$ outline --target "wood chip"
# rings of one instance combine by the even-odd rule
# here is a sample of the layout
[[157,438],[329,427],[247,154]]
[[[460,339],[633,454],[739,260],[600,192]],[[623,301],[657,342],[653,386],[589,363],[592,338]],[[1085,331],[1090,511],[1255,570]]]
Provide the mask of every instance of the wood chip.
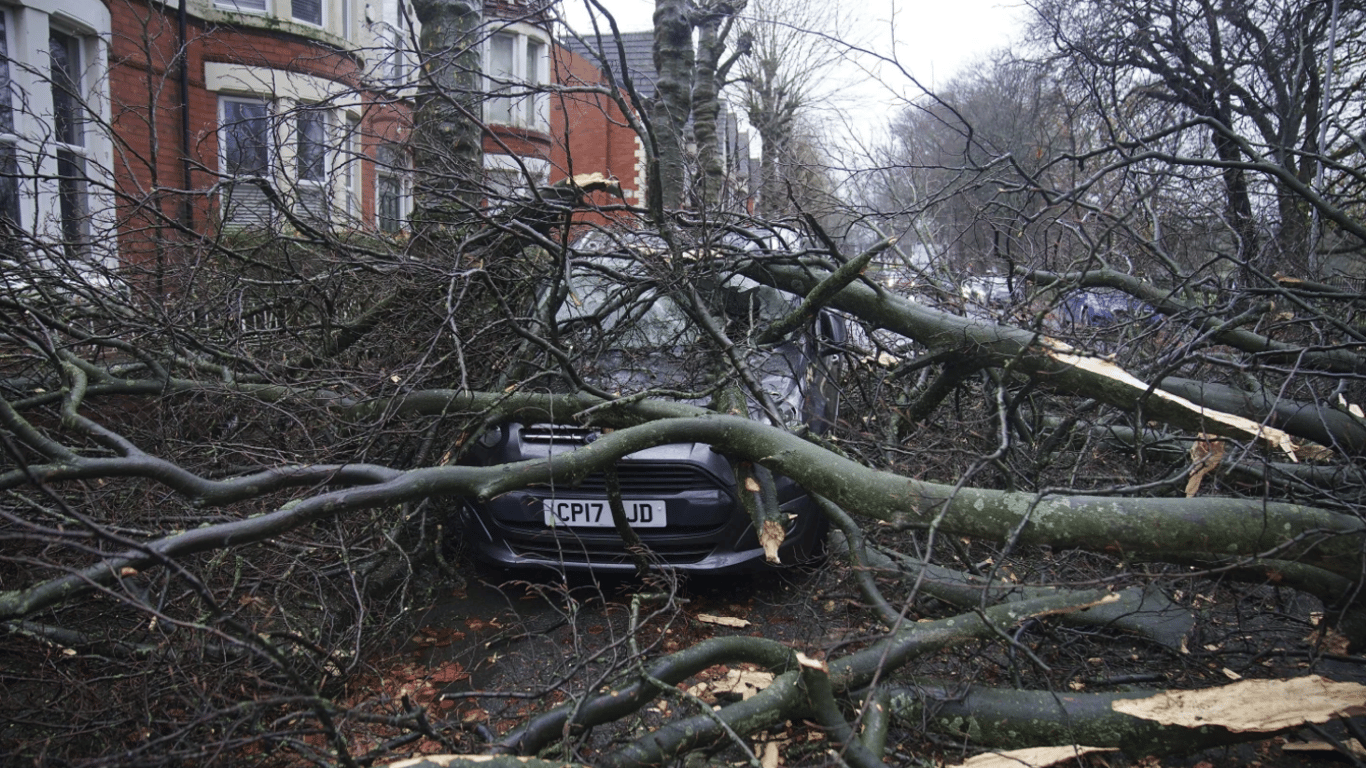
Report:
[[751,622],[738,618],[703,613],[695,615],[698,621],[724,626],[736,628],[744,628],[750,626]]
[[961,764],[962,768],[1043,768],[1074,760],[1080,755],[1099,752],[1113,752],[1117,749],[1074,745],[1063,746],[1037,747],[977,755]]
[[1366,714],[1366,686],[1357,683],[1332,681],[1316,675],[1286,680],[1245,680],[1218,688],[1190,691],[1163,691],[1151,697],[1115,700],[1111,706],[1114,711],[1163,724],[1194,728],[1218,725],[1234,732],[1274,732],[1311,723],[1323,723],[1338,717]]

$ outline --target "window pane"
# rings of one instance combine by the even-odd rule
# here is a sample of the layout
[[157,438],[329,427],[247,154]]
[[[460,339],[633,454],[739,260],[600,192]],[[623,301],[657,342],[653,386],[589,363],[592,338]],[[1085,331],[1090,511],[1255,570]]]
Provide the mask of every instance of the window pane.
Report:
[[[512,35],[496,34],[490,40],[490,61],[489,76],[491,81],[489,87],[491,93],[505,92],[510,88],[510,84],[515,78],[515,40]],[[494,123],[509,124],[513,123],[514,101],[511,97],[495,96],[488,100],[486,121]]]
[[6,14],[0,11],[0,132],[12,133],[14,129],[12,110],[12,104],[8,49],[8,32]]
[[[524,82],[533,87],[541,84],[540,74],[541,68],[541,61],[544,54],[545,46],[540,42],[528,39],[526,49],[526,57],[524,75]],[[522,117],[523,124],[529,127],[537,126],[537,117],[536,113],[537,101],[535,95],[528,95],[522,101],[522,108],[525,113]]]
[[327,126],[326,113],[318,111],[305,111],[298,114],[298,140],[296,156],[297,164],[297,175],[300,180],[322,182],[326,180],[326,130]]
[[542,43],[532,40],[528,40],[526,54],[525,82],[533,86],[541,84],[541,61],[544,55],[545,47]]
[[391,233],[400,231],[402,227],[402,184],[400,179],[392,174],[382,173],[378,178],[377,218],[380,230]]
[[377,225],[381,231],[392,233],[398,232],[403,228],[406,211],[406,203],[404,191],[404,181],[408,168],[408,164],[405,153],[400,146],[392,144],[381,144],[377,149],[377,184],[376,213]]
[[0,218],[6,219],[12,224],[18,224],[20,220],[19,198],[18,191],[18,169],[15,146],[11,144],[0,144]]
[[216,0],[216,5],[225,9],[237,11],[266,12],[267,8],[267,0]]
[[498,34],[493,36],[491,40],[490,73],[495,80],[502,81],[508,81],[514,78],[515,74],[514,65],[514,36],[505,34]]
[[388,68],[388,78],[395,83],[401,83],[406,76],[406,63],[405,40],[402,32],[396,29],[392,29],[388,31],[387,40],[389,47],[387,62]]
[[235,176],[267,176],[269,160],[269,126],[267,106],[264,102],[224,101],[223,106],[224,125],[221,133],[224,146],[225,173]]
[[352,117],[347,121],[348,129],[345,145],[344,170],[345,207],[347,215],[354,217],[360,214],[360,197],[359,190],[361,171],[360,158],[361,154],[359,122]]
[[56,154],[59,183],[59,199],[62,236],[67,249],[71,251],[79,248],[84,239],[86,217],[85,196],[84,159],[70,149],[59,149]]
[[83,113],[78,85],[81,64],[78,39],[54,32],[49,39],[49,46],[51,67],[50,76],[54,113],[54,128],[56,141],[80,147],[83,143]]
[[292,0],[293,14],[295,19],[316,25],[321,26],[322,22],[322,0]]

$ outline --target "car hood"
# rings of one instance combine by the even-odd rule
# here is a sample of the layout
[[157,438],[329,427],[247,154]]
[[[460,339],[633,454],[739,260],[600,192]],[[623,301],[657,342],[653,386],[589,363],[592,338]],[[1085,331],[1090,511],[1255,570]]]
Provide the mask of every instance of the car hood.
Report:
[[[609,350],[588,363],[580,366],[580,375],[589,383],[615,395],[622,396],[655,390],[672,390],[678,392],[701,392],[710,385],[716,357],[698,351],[675,348],[663,350]],[[747,362],[765,394],[779,411],[783,421],[793,424],[801,415],[802,384],[806,358],[795,344],[783,344],[775,348],[749,355]],[[764,420],[765,414],[757,399],[751,396],[749,410],[752,417]],[[709,405],[709,398],[691,398],[683,401],[704,407]]]

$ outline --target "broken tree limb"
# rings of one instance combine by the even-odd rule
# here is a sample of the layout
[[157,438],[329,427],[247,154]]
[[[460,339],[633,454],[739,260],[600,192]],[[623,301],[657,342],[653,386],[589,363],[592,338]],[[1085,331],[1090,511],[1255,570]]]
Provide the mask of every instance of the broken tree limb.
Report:
[[[1196,618],[1190,611],[1174,603],[1158,589],[1151,587],[1129,587],[1112,594],[1113,600],[1087,609],[1064,613],[1059,620],[1072,626],[1111,627],[1148,639],[1172,650],[1179,650],[1196,625]],[[961,608],[970,608],[984,603],[991,604],[1065,595],[1068,591],[1050,587],[1033,587],[997,581],[989,582],[970,574],[917,560],[907,556],[867,548],[864,556],[870,567],[914,580],[925,574],[919,584],[922,592]],[[839,550],[848,545],[839,538],[832,536],[832,542]]]
[[[934,728],[968,740],[975,746],[1005,749],[1070,744],[1120,748],[1132,758],[1197,751],[1211,747],[1262,739],[1313,722],[1323,722],[1324,712],[1350,711],[1352,700],[1366,705],[1366,688],[1357,684],[1324,685],[1322,679],[1306,679],[1249,681],[1202,691],[1134,691],[1111,693],[1084,693],[998,689],[937,682],[892,691],[891,705],[894,715],[918,724],[927,720]],[[1230,709],[1233,714],[1205,722],[1196,721],[1216,705]],[[1273,718],[1264,718],[1262,710],[1269,707],[1279,713]],[[1324,702],[1316,700],[1330,690],[1337,698]],[[1156,710],[1165,710],[1170,717],[1156,718],[1151,715]],[[1303,701],[1303,690],[1309,690],[1315,701]],[[1254,694],[1244,683],[1260,683]],[[1200,694],[1201,698],[1183,699],[1187,694]],[[1350,693],[1336,686],[1353,686]]]
[[[1360,545],[1366,524],[1354,516],[1304,505],[1222,497],[1168,498],[1049,496],[930,483],[868,468],[789,433],[746,418],[715,415],[662,419],[615,431],[553,461],[528,461],[496,467],[436,466],[402,471],[379,467],[279,467],[262,474],[281,487],[297,486],[310,477],[315,484],[361,483],[297,499],[263,515],[167,534],[106,558],[77,572],[0,594],[0,620],[21,618],[112,581],[119,569],[157,566],[169,558],[261,541],[308,523],[348,512],[436,496],[454,496],[482,500],[531,485],[573,481],[644,448],[680,442],[704,442],[727,456],[750,459],[863,516],[906,525],[924,525],[939,517],[941,530],[954,534],[999,541],[1014,536],[1017,543],[1118,552],[1145,557],[1168,555],[1291,559],[1350,579],[1359,576]],[[163,483],[202,503],[199,492],[225,498],[249,498],[262,492],[251,476],[224,481],[207,481],[172,464],[142,456],[114,458],[76,458],[30,466],[14,475],[15,485],[64,477],[143,476]],[[553,395],[534,399],[533,413],[555,412]],[[612,424],[610,411],[599,411],[605,427]],[[558,410],[561,421],[576,410]],[[628,422],[633,404],[625,406]]]
[[[1141,411],[1145,418],[1162,420],[1192,432],[1213,432],[1234,438],[1248,435],[1246,424],[1211,418],[1220,409],[1197,399],[1151,397],[1147,383],[1111,375],[1112,370],[1098,371],[1095,365],[1084,364],[1087,359],[1035,332],[940,311],[861,282],[853,282],[830,299],[829,305],[923,344],[933,352],[953,350],[980,358],[993,365],[1012,364],[1014,370],[1027,374],[1051,389],[1087,396],[1128,411]],[[826,280],[833,270],[809,266],[800,267],[759,263],[744,271],[747,277],[802,296]],[[1366,431],[1357,426],[1348,434],[1333,434],[1324,444],[1355,452],[1366,449]],[[1256,425],[1268,424],[1267,413],[1240,415]],[[1278,433],[1257,431],[1255,436],[1283,444]],[[1311,440],[1315,437],[1292,431],[1297,436]]]

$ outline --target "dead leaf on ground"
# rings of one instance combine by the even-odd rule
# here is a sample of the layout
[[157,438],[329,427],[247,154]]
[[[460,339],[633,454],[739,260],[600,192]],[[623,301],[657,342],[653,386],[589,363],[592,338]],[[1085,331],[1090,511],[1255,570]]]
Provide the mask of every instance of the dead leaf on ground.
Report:
[[760,763],[763,768],[778,768],[781,764],[781,747],[789,743],[789,740],[769,741],[757,746],[760,753]]
[[697,621],[735,628],[744,628],[750,626],[751,622],[743,619],[732,617],[701,613],[696,615]]
[[1165,691],[1147,698],[1115,700],[1111,706],[1114,711],[1163,724],[1187,727],[1220,726],[1234,732],[1273,732],[1310,723],[1323,723],[1340,716],[1366,715],[1366,686],[1356,683],[1331,681],[1317,675],[1285,680],[1246,680],[1217,688],[1192,691]]
[[1205,476],[1218,467],[1224,457],[1225,451],[1224,441],[1220,440],[1209,434],[1201,433],[1196,441],[1192,445],[1190,451],[1192,470],[1185,489],[1186,497],[1193,497],[1197,494]]
[[1345,655],[1349,654],[1351,641],[1345,636],[1332,627],[1322,625],[1307,637],[1306,641],[1330,654]]
[[452,661],[445,664],[440,667],[430,676],[430,681],[438,683],[450,683],[469,678],[469,674],[465,672],[463,665],[457,662]]
[[1062,746],[1037,747],[977,755],[961,764],[961,768],[1044,768],[1073,760],[1080,755],[1099,752],[1113,752],[1117,749],[1074,745]]

